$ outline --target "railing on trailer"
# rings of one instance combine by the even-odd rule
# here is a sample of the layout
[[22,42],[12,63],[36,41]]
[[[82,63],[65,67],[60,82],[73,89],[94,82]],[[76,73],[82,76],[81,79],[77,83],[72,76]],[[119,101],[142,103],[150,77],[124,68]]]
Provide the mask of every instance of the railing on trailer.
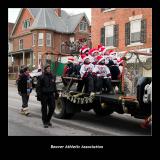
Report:
[[136,88],[137,82],[140,77],[144,76],[143,73],[143,69],[149,71],[151,71],[152,67],[152,53],[148,53],[136,51],[128,51],[130,52],[125,52],[122,56],[124,60],[123,63],[123,68],[121,80],[122,80],[122,93],[126,94],[124,95],[129,95],[136,96]]

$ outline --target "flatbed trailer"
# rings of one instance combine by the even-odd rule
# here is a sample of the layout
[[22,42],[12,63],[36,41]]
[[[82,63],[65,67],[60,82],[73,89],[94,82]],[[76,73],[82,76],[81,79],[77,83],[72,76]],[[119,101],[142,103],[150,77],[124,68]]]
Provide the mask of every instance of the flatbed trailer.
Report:
[[81,112],[81,110],[88,111],[92,109],[93,109],[98,116],[106,116],[111,114],[114,112],[116,112],[120,114],[127,113],[137,118],[146,118],[151,115],[151,104],[146,104],[138,102],[140,101],[134,96],[125,96],[125,95],[121,93],[107,94],[100,94],[92,96],[86,93],[80,92],[76,92],[76,87],[72,86],[79,81],[81,81],[82,80],[74,77],[62,77],[62,79],[64,79],[69,80],[68,85],[60,89],[59,87],[59,92],[60,96],[59,97],[57,101],[56,99],[56,107],[55,111],[54,116],[58,118],[70,118],[77,112]]
[[[98,94],[92,95],[92,96],[86,93],[84,93],[84,89],[83,87],[82,92],[77,92],[75,83],[76,85],[79,81],[83,81],[82,80],[81,78],[71,77],[61,77],[63,81],[58,83],[62,86],[58,89],[60,97],[56,100],[56,106],[55,110],[54,115],[57,118],[61,118],[65,119],[72,118],[77,112],[81,112],[82,110],[87,111],[93,109],[97,116],[106,116],[111,114],[114,112],[121,114],[127,113],[136,118],[145,119],[151,119],[151,100],[144,102],[144,96],[148,97],[151,96],[147,93],[146,95],[146,91],[145,89],[146,85],[150,85],[152,81],[152,77],[142,77],[138,80],[136,88],[136,95],[127,95],[124,90],[124,72],[122,72],[122,76],[121,80],[111,80],[112,84],[117,85],[117,86],[122,89],[117,93],[111,94]],[[134,53],[138,58],[137,54],[151,56],[151,54],[145,53],[133,52],[129,52],[132,54]],[[63,82],[67,80],[67,85]],[[125,52],[124,57],[126,54]]]

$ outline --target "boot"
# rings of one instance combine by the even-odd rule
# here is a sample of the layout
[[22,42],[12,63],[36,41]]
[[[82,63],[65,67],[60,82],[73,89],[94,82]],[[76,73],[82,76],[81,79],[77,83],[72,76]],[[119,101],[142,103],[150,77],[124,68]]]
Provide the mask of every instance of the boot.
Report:
[[48,128],[48,124],[46,123],[43,124],[44,128]]
[[21,114],[25,115],[25,113],[23,109],[24,108],[21,108],[20,113]]
[[23,107],[23,111],[26,116],[28,116],[30,114],[29,109],[28,107],[24,108]]
[[52,127],[52,123],[50,122],[48,122],[48,126],[51,127]]

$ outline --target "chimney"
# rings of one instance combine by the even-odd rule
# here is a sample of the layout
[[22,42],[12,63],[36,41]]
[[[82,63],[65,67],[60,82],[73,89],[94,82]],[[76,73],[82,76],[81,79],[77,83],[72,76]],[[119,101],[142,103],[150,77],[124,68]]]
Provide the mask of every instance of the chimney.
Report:
[[55,8],[55,12],[57,16],[61,17],[61,8]]

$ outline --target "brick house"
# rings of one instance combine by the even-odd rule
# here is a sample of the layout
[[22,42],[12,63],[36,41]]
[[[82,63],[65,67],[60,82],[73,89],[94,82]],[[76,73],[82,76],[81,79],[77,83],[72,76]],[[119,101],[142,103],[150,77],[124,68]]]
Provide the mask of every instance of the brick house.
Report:
[[[12,23],[8,22],[8,54],[12,49],[12,43],[10,41],[10,37],[12,30],[14,26],[14,23]],[[11,65],[12,63],[12,61],[11,57],[8,57],[8,65]]]
[[14,26],[14,23],[12,23],[8,22],[8,53],[12,48],[10,41],[10,37]]
[[85,13],[74,15],[70,15],[60,8],[22,8],[20,12],[14,27],[12,31],[11,37],[11,41],[13,45],[13,50],[8,54],[14,58],[14,65],[29,65],[38,67],[40,65],[44,64],[52,58],[57,61],[58,54],[62,53],[61,52],[61,47],[64,42],[69,41],[73,42],[74,41],[85,38],[87,39],[90,35],[90,26],[89,21]]
[[91,10],[91,21],[92,29],[91,27],[92,43],[93,47],[97,47],[97,45],[101,43],[107,47],[109,49],[113,49],[117,51],[118,52],[122,52],[126,50],[133,50],[133,49],[150,52],[152,48],[152,9],[150,8],[94,8],[92,9]]

